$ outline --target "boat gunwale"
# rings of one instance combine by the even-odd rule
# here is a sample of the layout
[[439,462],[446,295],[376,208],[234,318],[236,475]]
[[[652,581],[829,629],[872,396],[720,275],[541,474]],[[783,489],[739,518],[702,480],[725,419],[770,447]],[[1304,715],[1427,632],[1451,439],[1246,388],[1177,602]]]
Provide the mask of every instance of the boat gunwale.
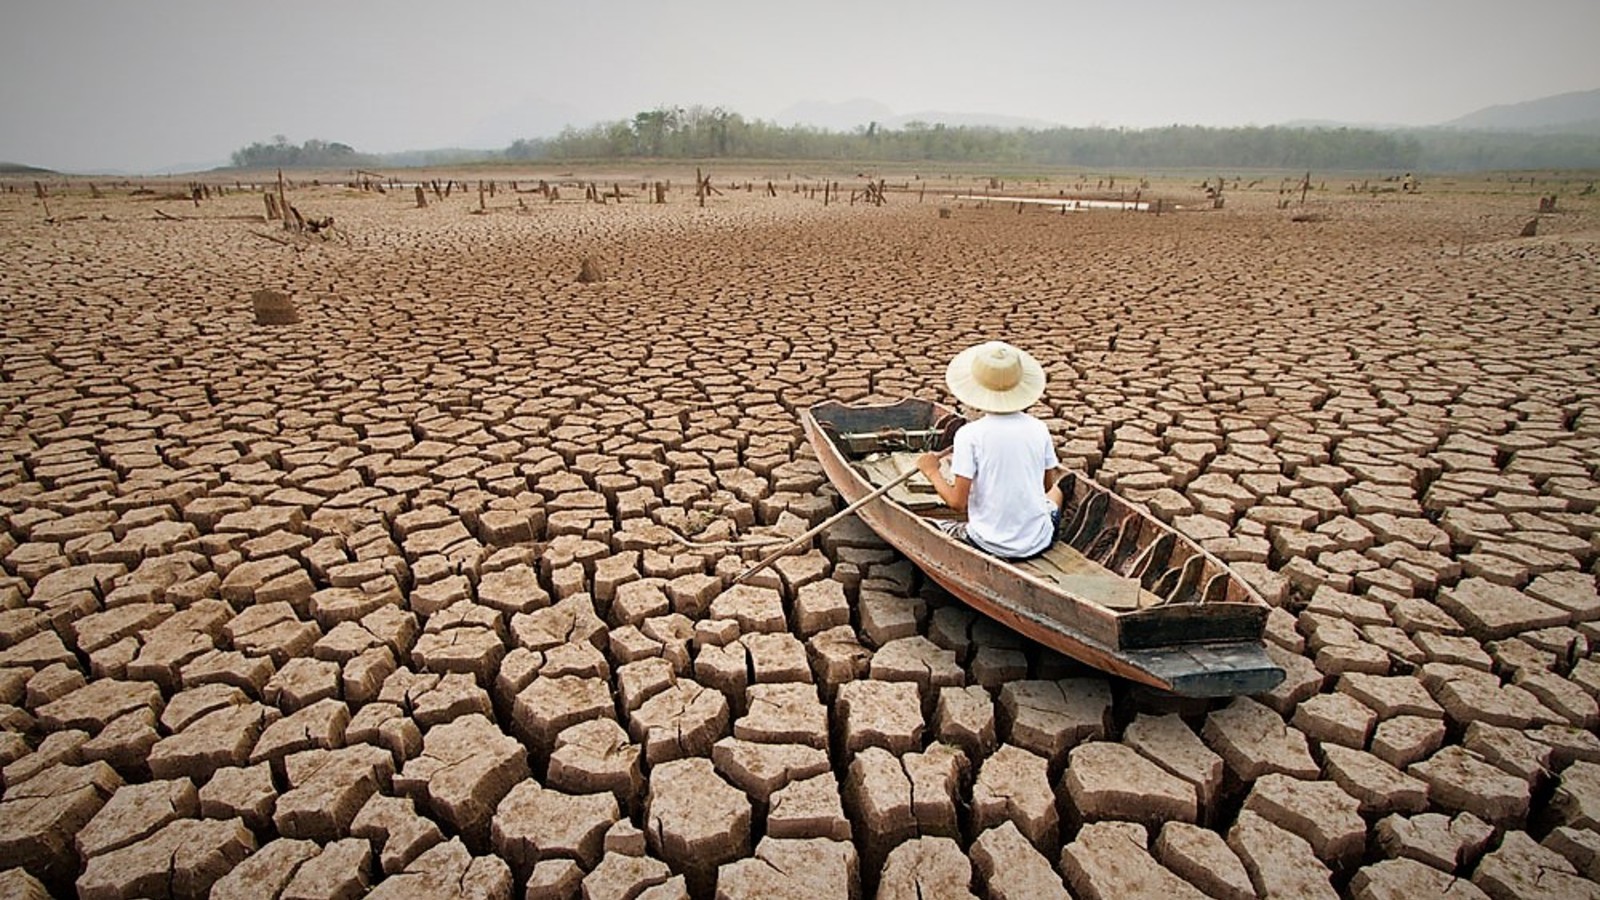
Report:
[[[1036,593],[1055,598],[1066,598],[1082,613],[1098,620],[1100,635],[1082,634],[1113,651],[1117,648],[1115,615],[1111,610],[1064,593],[1056,586],[1037,574],[952,538],[926,518],[885,497],[892,515],[919,530],[922,541],[935,541],[941,551],[953,551],[972,566],[998,566],[1019,578]],[[817,432],[831,450],[835,468],[847,477],[857,496],[849,496],[842,485],[835,484],[851,503],[871,492],[873,486],[851,463],[842,450],[820,427],[821,420],[813,414],[821,406],[833,405],[852,410],[861,410],[860,406],[844,407],[835,400],[806,410],[803,424],[808,434]],[[881,536],[926,571],[934,569],[944,572],[953,568],[926,548],[907,548],[885,534]],[[1002,602],[997,596],[990,603],[1016,616],[1028,611],[1023,604]],[[865,519],[882,515],[879,504],[870,504],[856,513]],[[907,398],[897,403],[881,407],[886,409],[912,404],[928,404],[931,410],[940,408],[931,402]],[[934,579],[953,593],[962,593],[942,579]],[[950,570],[946,577],[959,582],[956,573]],[[1059,621],[1036,614],[1041,621]],[[828,461],[823,460],[825,473],[829,468]],[[900,528],[885,529],[900,534]]]
[[[1161,649],[1220,642],[1260,640],[1271,606],[1251,584],[1198,542],[1094,481],[1079,479],[1087,491],[1102,493],[1121,507],[1125,515],[1137,516],[1160,532],[1172,533],[1190,554],[1201,556],[1215,572],[1225,573],[1244,594],[1244,599],[1200,604],[1162,605],[1120,612],[1071,593],[1027,567],[998,558],[951,538],[926,518],[890,499],[888,503],[907,524],[914,522],[925,538],[934,537],[940,550],[953,550],[974,564],[1001,566],[1008,577],[1017,577],[1032,590],[1071,603],[1080,613],[1093,618],[1105,633],[1100,635],[1081,634],[1085,638],[1096,638],[1113,652]],[[847,454],[822,426],[827,413],[835,410],[855,415],[926,410],[929,422],[954,409],[933,401],[910,397],[882,404],[846,404],[836,400],[823,401],[804,410],[802,424],[808,437],[820,437],[829,449],[838,471],[845,475],[858,493],[845,499],[855,501],[875,487],[851,462]],[[1142,641],[1131,645],[1125,642],[1125,626],[1136,632],[1158,631],[1164,622],[1188,624],[1197,620],[1240,621],[1251,626],[1249,634],[1181,641]],[[952,569],[949,565],[938,562],[932,548],[920,548],[916,553],[895,545],[922,568]],[[1028,609],[1028,604],[1008,603],[997,596],[989,602],[999,607],[1036,615],[1041,619],[1069,629],[1073,624]],[[956,581],[959,575],[953,571],[947,577]],[[959,592],[935,578],[954,594]],[[865,508],[860,513],[875,516]]]

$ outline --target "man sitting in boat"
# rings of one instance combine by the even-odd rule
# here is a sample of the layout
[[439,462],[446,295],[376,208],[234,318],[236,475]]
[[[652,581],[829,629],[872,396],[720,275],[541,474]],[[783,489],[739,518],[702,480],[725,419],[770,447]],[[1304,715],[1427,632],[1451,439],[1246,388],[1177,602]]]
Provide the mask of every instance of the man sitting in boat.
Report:
[[[1065,499],[1057,485],[1059,461],[1046,425],[1024,411],[1042,396],[1046,380],[1042,366],[1028,353],[1002,341],[991,341],[965,349],[950,362],[945,379],[950,390],[965,407],[984,414],[957,430],[952,446],[941,453],[925,453],[916,463],[948,506],[966,514],[966,521],[939,521],[939,527],[989,554],[1006,559],[1024,559],[1045,551],[1054,540]],[[953,485],[941,473],[941,458],[950,454]]]

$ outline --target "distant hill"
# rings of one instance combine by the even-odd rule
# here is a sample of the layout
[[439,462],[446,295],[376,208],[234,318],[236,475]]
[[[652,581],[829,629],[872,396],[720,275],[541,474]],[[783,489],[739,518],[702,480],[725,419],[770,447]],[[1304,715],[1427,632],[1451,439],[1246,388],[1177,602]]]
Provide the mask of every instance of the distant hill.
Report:
[[890,108],[878,101],[859,98],[851,100],[836,102],[809,100],[796,103],[779,112],[774,118],[777,124],[785,126],[804,126],[847,133],[858,127],[864,127],[874,121],[883,122],[895,115]]
[[1356,122],[1322,119],[1298,119],[1277,123],[1276,127],[1294,129],[1322,129],[1326,130],[1349,129],[1357,129],[1384,132],[1406,131],[1416,127],[1402,124],[1371,122]]
[[941,124],[952,127],[979,127],[983,128],[1044,130],[1063,127],[1058,123],[1033,118],[984,113],[968,113],[937,111],[925,111],[903,115],[897,115],[880,122],[881,127],[902,128],[913,121],[931,125]]
[[881,128],[900,129],[911,123],[957,127],[984,127],[1006,129],[1047,129],[1060,127],[1058,123],[1032,118],[985,113],[968,113],[930,110],[898,115],[883,103],[866,98],[839,102],[803,101],[787,107],[774,118],[777,123],[786,126],[807,126],[843,133],[849,133],[875,122]]
[[17,163],[0,161],[0,175],[23,175],[30,174],[51,175],[58,174],[53,170]]
[[1600,89],[1562,94],[1519,103],[1491,106],[1443,123],[1441,127],[1459,129],[1524,131],[1550,133],[1600,134]]

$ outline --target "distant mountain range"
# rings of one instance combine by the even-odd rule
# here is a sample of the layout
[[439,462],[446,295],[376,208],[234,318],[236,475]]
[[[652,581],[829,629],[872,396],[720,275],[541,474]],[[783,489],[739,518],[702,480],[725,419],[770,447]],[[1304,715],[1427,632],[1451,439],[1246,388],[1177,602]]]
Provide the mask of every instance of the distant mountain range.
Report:
[[[1427,128],[1491,131],[1516,131],[1540,133],[1600,134],[1600,89],[1569,93],[1512,104],[1490,106],[1451,120],[1429,126],[1323,120],[1299,120],[1279,123],[1282,128],[1356,128],[1383,131],[1400,131]],[[786,108],[774,118],[779,125],[806,125],[841,132],[850,132],[874,122],[881,128],[899,129],[912,122],[965,126],[1039,130],[1073,126],[1037,119],[989,114],[930,111],[898,115],[882,102],[860,98],[839,102],[805,101]]]
[[1466,130],[1496,130],[1593,134],[1600,135],[1600,89],[1572,92],[1514,104],[1494,105],[1443,123],[1441,127]]
[[[1537,138],[1582,146],[1589,136],[1600,137],[1600,89],[1565,93],[1518,103],[1491,106],[1430,126],[1343,122],[1327,120],[1300,120],[1278,123],[1280,128],[1358,129],[1442,136],[1451,132],[1500,134],[1499,143]],[[955,127],[1044,130],[1083,127],[1025,117],[967,112],[923,111],[900,115],[881,102],[864,97],[843,101],[804,101],[787,107],[770,120],[781,127],[806,126],[847,135],[875,123],[880,129],[901,130],[910,123],[939,124]],[[587,128],[599,123],[584,120],[580,112],[563,104],[526,96],[515,106],[478,123],[466,145],[487,149],[439,149],[373,154],[379,164],[391,166],[425,166],[495,158],[516,135],[537,138],[552,138],[566,127]],[[229,165],[225,160],[178,164],[145,170],[145,174],[205,171]],[[0,162],[0,175],[55,174],[50,170],[13,162]],[[133,174],[116,170],[100,170],[103,175]],[[1593,153],[1579,153],[1586,159]]]

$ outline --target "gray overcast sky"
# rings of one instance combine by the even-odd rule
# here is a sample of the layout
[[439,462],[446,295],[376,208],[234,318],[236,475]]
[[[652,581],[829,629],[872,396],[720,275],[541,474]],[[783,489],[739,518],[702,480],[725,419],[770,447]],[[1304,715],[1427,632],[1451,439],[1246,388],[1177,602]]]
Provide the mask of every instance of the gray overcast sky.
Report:
[[1600,87],[1600,0],[1133,0],[1089,3],[1072,0],[821,0],[783,4],[750,0],[591,0],[587,2],[281,0],[4,0],[0,31],[0,159],[71,171],[154,171],[185,164],[220,163],[241,146],[282,133],[297,143],[314,136],[373,152],[453,146],[504,147],[513,137],[551,135],[563,124],[619,119],[656,106],[720,105],[750,118],[776,120],[797,103],[872,100],[896,115],[932,111],[1017,116],[1067,125],[1268,124],[1307,119],[1427,126],[1493,105]]

